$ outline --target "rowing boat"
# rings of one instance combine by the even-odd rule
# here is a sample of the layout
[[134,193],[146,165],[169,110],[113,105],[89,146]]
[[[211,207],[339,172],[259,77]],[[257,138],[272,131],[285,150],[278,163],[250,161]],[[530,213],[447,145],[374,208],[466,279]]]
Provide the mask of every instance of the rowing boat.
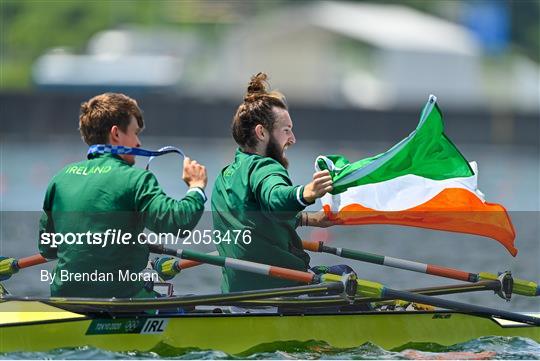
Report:
[[348,311],[295,308],[268,313],[253,311],[249,313],[236,314],[228,313],[226,307],[196,308],[184,313],[174,313],[153,315],[140,312],[118,313],[78,313],[38,301],[13,300],[0,303],[0,353],[23,351],[50,351],[55,349],[88,346],[117,352],[128,351],[155,352],[188,349],[219,350],[232,354],[247,354],[279,349],[281,343],[295,341],[299,342],[320,341],[337,348],[357,347],[367,342],[372,342],[386,349],[394,349],[413,344],[430,343],[450,345],[485,336],[526,337],[540,343],[540,327],[494,318],[489,318],[463,313],[448,311]]

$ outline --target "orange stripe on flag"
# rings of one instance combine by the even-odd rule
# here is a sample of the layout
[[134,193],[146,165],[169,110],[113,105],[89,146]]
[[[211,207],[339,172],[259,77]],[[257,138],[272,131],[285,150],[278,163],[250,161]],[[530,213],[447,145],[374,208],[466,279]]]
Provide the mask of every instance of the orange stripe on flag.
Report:
[[339,220],[341,224],[352,225],[377,224],[394,224],[478,235],[494,239],[501,243],[512,255],[516,257],[518,250],[514,247],[515,233],[513,226],[505,208],[498,204],[484,203],[474,194],[464,189],[458,188],[447,188],[430,200],[418,206],[403,211],[379,211],[356,204],[350,204],[342,208],[337,214],[332,213],[329,205],[324,205],[324,209],[330,219]]

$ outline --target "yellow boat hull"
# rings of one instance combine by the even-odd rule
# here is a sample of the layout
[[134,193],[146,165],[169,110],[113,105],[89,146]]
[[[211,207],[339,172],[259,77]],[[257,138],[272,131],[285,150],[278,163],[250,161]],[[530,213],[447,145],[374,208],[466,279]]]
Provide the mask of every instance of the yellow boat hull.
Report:
[[513,323],[453,312],[386,312],[292,315],[260,314],[214,314],[210,313],[175,315],[151,315],[110,318],[94,318],[65,311],[36,302],[9,301],[0,304],[0,353],[12,352],[49,351],[54,349],[90,346],[112,351],[155,351],[177,349],[219,350],[231,354],[237,354],[275,350],[276,342],[298,341],[296,342],[321,341],[337,348],[357,347],[367,342],[372,342],[386,349],[393,349],[409,343],[436,343],[442,345],[450,345],[485,336],[516,336],[529,338],[540,343],[540,327]]

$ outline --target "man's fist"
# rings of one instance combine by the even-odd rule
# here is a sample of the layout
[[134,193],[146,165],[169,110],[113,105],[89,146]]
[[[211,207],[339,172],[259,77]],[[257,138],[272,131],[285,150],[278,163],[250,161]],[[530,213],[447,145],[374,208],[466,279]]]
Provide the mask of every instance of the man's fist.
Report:
[[328,192],[332,191],[333,187],[333,183],[332,179],[328,170],[323,170],[325,171],[320,171],[313,174],[313,181],[307,184],[304,188],[303,193],[303,197],[307,202],[312,203],[317,199],[323,196]]
[[206,168],[202,165],[193,160],[192,161],[189,157],[185,157],[184,160],[183,174],[182,178],[189,187],[198,187],[202,189],[206,188],[207,180],[207,175]]

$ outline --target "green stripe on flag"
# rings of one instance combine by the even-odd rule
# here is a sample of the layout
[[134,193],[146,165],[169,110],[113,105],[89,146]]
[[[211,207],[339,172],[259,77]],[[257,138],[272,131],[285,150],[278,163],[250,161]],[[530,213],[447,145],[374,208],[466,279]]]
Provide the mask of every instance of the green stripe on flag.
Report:
[[444,133],[444,128],[441,111],[436,103],[436,98],[432,95],[422,111],[420,122],[416,129],[406,138],[384,153],[352,163],[346,158],[340,155],[321,156],[317,160],[317,164],[320,169],[328,169],[334,181],[334,189],[331,194],[338,194],[350,187],[381,182],[396,178],[400,176],[411,174],[435,180],[441,180],[460,177],[468,177],[474,174],[468,162],[452,142]]

